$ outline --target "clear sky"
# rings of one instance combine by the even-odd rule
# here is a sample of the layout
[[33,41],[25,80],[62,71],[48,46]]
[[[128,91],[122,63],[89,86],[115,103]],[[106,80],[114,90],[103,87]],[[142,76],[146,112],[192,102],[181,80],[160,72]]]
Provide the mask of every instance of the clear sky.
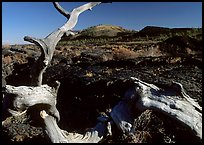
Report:
[[[87,11],[83,13],[79,16],[79,21],[73,30],[81,30],[86,28],[92,26],[100,24],[109,24],[121,26],[124,28],[129,29],[140,30],[146,26],[158,26],[172,28],[185,27],[189,27],[202,28],[202,2],[114,2],[112,3],[104,3],[95,7],[94,7],[92,11]],[[19,44],[26,43],[23,39],[26,35],[35,37],[39,38],[43,38],[56,29],[61,26],[66,22],[66,18],[62,15],[56,10],[51,2],[2,2],[2,43]],[[71,11],[72,9],[86,3],[84,2],[59,2],[67,11]]]

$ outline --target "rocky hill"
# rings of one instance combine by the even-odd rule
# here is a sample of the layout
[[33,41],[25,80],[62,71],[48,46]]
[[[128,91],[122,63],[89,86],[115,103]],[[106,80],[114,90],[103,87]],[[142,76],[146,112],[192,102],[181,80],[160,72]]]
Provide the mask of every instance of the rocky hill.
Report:
[[[93,26],[80,31],[77,31],[78,34],[71,38],[71,40],[75,40],[92,39],[100,39],[113,38],[114,40],[121,41],[136,41],[141,39],[160,40],[164,40],[170,37],[177,36],[187,36],[198,39],[198,40],[202,40],[202,28],[170,28],[154,26],[147,26],[142,29],[138,31],[134,30],[130,30],[123,28],[119,26],[109,25],[96,25],[98,26]],[[61,40],[68,41],[70,40],[70,37],[67,38],[66,36]]]
[[80,35],[89,36],[96,37],[103,36],[112,37],[117,36],[118,33],[130,32],[129,31],[121,27],[112,25],[97,25],[99,26],[95,26],[82,30],[80,34]]
[[[121,27],[119,26],[104,24],[105,25],[100,24],[102,25],[93,26],[80,31],[77,31],[78,34],[73,37],[72,39],[84,39],[91,38],[89,39],[95,38],[114,37],[121,36],[134,33],[137,31],[132,31]],[[63,40],[68,40],[70,39],[65,37]]]

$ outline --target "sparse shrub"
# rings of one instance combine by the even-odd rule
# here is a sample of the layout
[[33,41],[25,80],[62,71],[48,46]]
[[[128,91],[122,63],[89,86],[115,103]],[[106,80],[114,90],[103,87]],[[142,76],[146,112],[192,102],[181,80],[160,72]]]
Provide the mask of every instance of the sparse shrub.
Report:
[[8,64],[10,64],[12,62],[12,58],[9,56],[5,56],[7,57],[2,58],[3,63]]
[[7,43],[3,45],[2,44],[2,48],[6,49],[10,49],[11,47],[12,46],[8,43]]
[[119,48],[112,48],[113,55],[114,59],[128,59],[133,58],[137,56],[136,52],[135,52],[132,50],[122,47],[117,47]]

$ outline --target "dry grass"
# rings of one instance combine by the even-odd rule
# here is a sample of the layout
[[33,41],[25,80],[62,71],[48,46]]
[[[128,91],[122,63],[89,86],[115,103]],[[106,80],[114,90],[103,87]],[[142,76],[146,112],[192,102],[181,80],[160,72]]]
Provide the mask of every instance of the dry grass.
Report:
[[115,59],[128,59],[138,57],[138,54],[132,50],[125,48],[121,46],[117,47],[119,48],[112,48],[113,56]]
[[93,77],[93,73],[91,72],[86,72],[85,76],[88,77]]
[[2,44],[2,48],[6,49],[10,49],[11,47],[12,46],[8,43],[7,43],[3,45]]
[[125,31],[122,27],[110,25],[98,25],[100,26],[96,26],[95,29],[95,30],[100,31],[104,30],[109,31],[114,30],[118,32],[124,32]]
[[11,55],[3,57],[2,58],[3,63],[8,64],[13,63],[11,62],[16,62],[20,64],[28,63],[27,56],[28,55],[17,54],[13,55],[11,57]]
[[3,63],[6,64],[10,64],[12,62],[12,58],[9,56],[5,56],[7,57],[2,58]]

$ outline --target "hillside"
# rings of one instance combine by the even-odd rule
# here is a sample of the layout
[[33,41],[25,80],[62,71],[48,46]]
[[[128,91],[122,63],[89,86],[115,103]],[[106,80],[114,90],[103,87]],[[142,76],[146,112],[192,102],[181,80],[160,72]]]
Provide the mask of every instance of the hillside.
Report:
[[65,36],[61,41],[69,41],[78,40],[97,39],[97,41],[100,39],[107,39],[112,38],[114,42],[115,41],[125,41],[125,42],[130,41],[147,40],[145,39],[152,40],[158,40],[158,41],[167,39],[168,38],[175,36],[187,36],[201,40],[202,38],[202,28],[170,28],[154,26],[147,26],[142,29],[138,31],[134,30],[130,30],[123,28],[119,26],[109,25],[96,25],[98,26],[94,26],[81,30],[82,31],[78,31],[77,30],[78,34],[70,38]]
[[112,37],[116,36],[120,33],[129,32],[128,30],[123,28],[119,26],[109,25],[100,25],[96,26],[90,27],[81,31],[80,35],[83,36],[89,36],[94,37],[105,36]]
[[[119,26],[111,25],[98,25],[96,26],[92,26],[88,28],[78,31],[76,32],[79,33],[70,39],[73,40],[79,40],[84,39],[101,38],[107,38],[111,37],[114,38],[112,37],[122,36],[135,33],[137,31],[131,31],[127,29],[123,28]],[[65,41],[70,40],[69,36],[68,39],[66,36],[61,39]]]
[[202,28],[169,28],[163,27],[151,26],[147,26],[145,27],[136,34],[134,35],[137,37],[164,37],[181,36],[188,36],[195,37],[200,34],[202,34]]

